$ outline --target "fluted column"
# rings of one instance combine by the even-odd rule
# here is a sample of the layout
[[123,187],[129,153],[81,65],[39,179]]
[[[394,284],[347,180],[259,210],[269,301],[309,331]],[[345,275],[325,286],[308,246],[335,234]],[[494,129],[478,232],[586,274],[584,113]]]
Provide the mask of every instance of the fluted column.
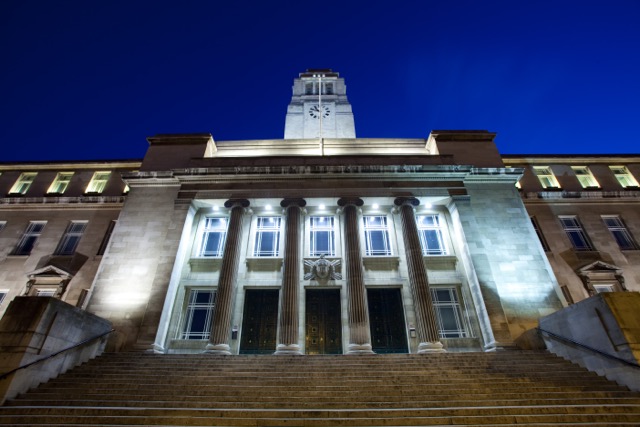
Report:
[[249,205],[249,201],[244,199],[232,199],[225,202],[225,207],[231,209],[218,284],[215,306],[213,312],[210,338],[205,353],[226,354],[231,354],[229,344],[231,328],[233,301],[236,291],[237,278],[241,247],[242,235],[242,223],[245,210]]
[[418,206],[420,202],[415,198],[411,197],[395,198],[394,203],[398,208],[402,221],[402,227],[406,258],[409,276],[409,281],[413,296],[416,319],[416,329],[419,342],[417,353],[444,352],[439,336],[436,315],[433,304],[418,234],[418,230],[413,206]]
[[359,237],[357,208],[364,204],[362,199],[355,198],[341,198],[337,204],[343,208],[344,220],[344,230],[346,269],[346,279],[348,306],[349,336],[349,343],[347,353],[351,354],[362,353],[373,353],[372,349],[366,290],[363,275],[363,265]]
[[306,204],[305,199],[284,199],[280,205],[286,209],[285,240],[283,274],[283,279],[281,291],[281,299],[278,343],[275,354],[301,354],[299,342],[299,313],[298,290],[300,282],[300,224],[301,210]]

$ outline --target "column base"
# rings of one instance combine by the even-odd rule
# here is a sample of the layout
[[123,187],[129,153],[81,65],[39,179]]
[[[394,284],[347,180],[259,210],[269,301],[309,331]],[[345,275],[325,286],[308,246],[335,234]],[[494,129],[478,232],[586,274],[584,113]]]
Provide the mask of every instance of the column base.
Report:
[[232,353],[230,351],[230,346],[226,344],[213,344],[209,343],[206,347],[204,353],[211,354],[227,355],[231,355]]
[[443,348],[443,344],[440,342],[423,342],[419,344],[417,354],[436,353],[443,353],[447,351]]
[[275,352],[274,355],[302,355],[302,353],[300,349],[300,346],[296,344],[284,345],[286,344],[278,344]]
[[153,344],[153,346],[145,351],[145,352],[149,353],[160,354],[164,354],[166,353],[166,349],[160,345],[158,344]]
[[371,344],[348,344],[348,349],[346,354],[375,354],[372,350],[372,348]]

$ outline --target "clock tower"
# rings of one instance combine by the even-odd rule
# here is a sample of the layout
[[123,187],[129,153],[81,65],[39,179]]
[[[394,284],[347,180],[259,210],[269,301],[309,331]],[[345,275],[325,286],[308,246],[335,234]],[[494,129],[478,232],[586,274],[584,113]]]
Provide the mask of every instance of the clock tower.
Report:
[[285,124],[285,139],[338,138],[355,138],[355,130],[354,119],[351,106],[346,97],[346,87],[344,79],[330,69],[309,69],[294,80],[292,99],[288,107]]

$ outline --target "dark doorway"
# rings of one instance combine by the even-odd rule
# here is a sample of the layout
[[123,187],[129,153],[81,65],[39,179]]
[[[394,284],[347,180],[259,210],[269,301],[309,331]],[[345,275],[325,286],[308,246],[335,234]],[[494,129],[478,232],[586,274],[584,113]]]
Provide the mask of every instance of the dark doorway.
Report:
[[407,353],[408,349],[401,293],[400,288],[379,288],[381,289],[369,288],[367,292],[372,344],[373,351],[377,353]]
[[340,289],[307,289],[306,294],[306,354],[342,354],[342,334],[340,293]]
[[242,335],[239,354],[271,354],[275,352],[276,346],[276,338],[278,307],[279,291],[274,289],[262,290],[250,289],[246,291],[244,306],[243,317]]

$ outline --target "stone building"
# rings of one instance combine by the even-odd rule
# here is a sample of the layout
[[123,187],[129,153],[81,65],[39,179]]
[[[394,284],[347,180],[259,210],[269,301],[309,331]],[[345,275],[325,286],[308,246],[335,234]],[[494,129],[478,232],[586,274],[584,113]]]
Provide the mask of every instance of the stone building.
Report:
[[601,291],[640,291],[640,252],[634,237],[639,235],[640,156],[505,156],[498,153],[491,131],[434,131],[425,139],[357,139],[354,118],[343,78],[330,70],[309,70],[294,80],[293,95],[286,115],[284,140],[216,141],[208,134],[159,135],[148,138],[149,148],[143,160],[124,161],[0,164],[0,300],[0,314],[15,295],[52,295],[113,322],[116,330],[110,342],[113,349],[153,350],[162,353],[203,352],[230,354],[314,354],[482,351],[511,346],[526,331],[536,326],[539,318]]

